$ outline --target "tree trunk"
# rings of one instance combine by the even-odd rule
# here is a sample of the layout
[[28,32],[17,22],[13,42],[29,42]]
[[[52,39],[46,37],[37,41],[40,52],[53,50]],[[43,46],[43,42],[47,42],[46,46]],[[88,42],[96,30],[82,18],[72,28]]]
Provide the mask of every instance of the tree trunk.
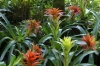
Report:
[[53,7],[58,8],[59,8],[59,9],[64,11],[64,1],[66,0],[53,0]]

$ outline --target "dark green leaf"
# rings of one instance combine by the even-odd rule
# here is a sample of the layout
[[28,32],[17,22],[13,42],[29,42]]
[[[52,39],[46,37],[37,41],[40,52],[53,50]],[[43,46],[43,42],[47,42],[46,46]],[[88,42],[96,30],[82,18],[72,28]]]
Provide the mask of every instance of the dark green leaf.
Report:
[[49,35],[46,35],[39,40],[39,43],[43,43],[47,40],[52,38],[51,34],[47,34]]
[[5,62],[0,62],[0,66],[6,66]]
[[12,57],[10,61],[10,64],[7,66],[13,66],[14,60],[15,62],[16,56],[14,55],[12,55]]
[[0,61],[3,59],[6,53],[11,46],[17,42],[14,40],[12,41],[10,41],[4,49],[0,57]]
[[97,65],[86,63],[83,63],[74,65],[75,66],[95,66]]
[[88,51],[76,57],[72,63],[71,62],[71,66],[73,66],[77,64],[80,64],[82,60],[85,56],[96,52],[97,51]]

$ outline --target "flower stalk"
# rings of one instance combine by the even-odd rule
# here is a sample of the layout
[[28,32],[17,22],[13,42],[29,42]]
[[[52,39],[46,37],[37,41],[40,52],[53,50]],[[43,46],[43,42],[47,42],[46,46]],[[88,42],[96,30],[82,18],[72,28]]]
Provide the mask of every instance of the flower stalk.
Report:
[[54,42],[59,40],[59,35],[58,35],[60,27],[59,24],[60,26],[60,18],[63,14],[62,10],[60,10],[57,8],[49,8],[51,9],[46,9],[45,13],[47,13],[45,14],[49,17],[50,23],[49,21],[49,25],[52,35],[53,33],[53,37],[51,41],[52,42],[51,45],[52,44],[53,49],[54,48],[57,46],[53,45],[52,43],[54,43],[56,43]]
[[72,47],[72,45],[74,41],[71,40],[71,37],[63,37],[65,38],[61,39],[62,47],[64,55],[64,66],[68,66],[70,64],[68,63],[69,57],[69,53]]

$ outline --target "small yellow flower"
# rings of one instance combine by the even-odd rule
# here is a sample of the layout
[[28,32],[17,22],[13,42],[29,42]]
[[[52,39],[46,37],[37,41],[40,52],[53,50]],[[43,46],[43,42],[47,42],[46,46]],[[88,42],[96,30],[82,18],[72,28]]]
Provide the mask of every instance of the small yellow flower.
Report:
[[69,51],[72,47],[72,45],[74,41],[71,40],[71,37],[63,37],[65,38],[61,39],[62,44],[64,48],[64,49]]

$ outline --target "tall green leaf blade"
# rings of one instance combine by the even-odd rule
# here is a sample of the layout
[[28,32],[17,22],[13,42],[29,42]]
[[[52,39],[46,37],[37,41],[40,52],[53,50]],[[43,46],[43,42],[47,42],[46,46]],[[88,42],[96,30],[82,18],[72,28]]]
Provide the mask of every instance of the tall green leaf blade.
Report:
[[97,39],[98,30],[100,21],[100,20],[97,20],[95,23],[94,28],[92,32],[93,36],[94,34]]
[[16,36],[14,32],[12,27],[11,27],[10,23],[7,18],[6,18],[4,14],[0,13],[0,15],[3,15],[1,17],[3,18],[6,24],[4,24],[4,23],[0,21],[0,22],[8,31],[13,38],[16,39]]
[[0,61],[3,59],[6,53],[11,46],[17,42],[15,40],[11,40],[13,41],[10,41],[4,49],[4,50],[1,55],[0,57]]
[[54,65],[54,66],[58,66],[58,64],[55,58],[53,57],[49,57],[49,58],[52,62]]
[[86,63],[83,63],[79,64],[74,65],[76,66],[95,66],[97,65]]
[[100,22],[100,13],[98,13],[98,14],[92,11],[89,11],[95,16],[96,20],[96,23],[95,21],[94,27],[92,33],[97,39],[98,30]]
[[62,32],[60,36],[61,36],[66,32],[72,29],[70,28],[67,29],[63,31]]
[[3,27],[9,31],[8,27],[2,22],[0,20],[0,23]]
[[21,40],[23,37],[23,35],[20,29],[18,29],[15,25],[16,33],[18,34],[17,39],[18,37],[18,41],[22,41]]
[[1,47],[2,42],[6,40],[7,39],[11,39],[9,37],[5,37],[1,39],[0,41],[0,45]]
[[77,64],[80,64],[82,60],[85,56],[96,52],[97,51],[88,51],[84,53],[75,58],[75,59],[71,64],[71,66],[73,66]]
[[51,34],[47,34],[49,35],[46,35],[39,40],[39,43],[43,43],[47,40],[52,38]]
[[86,32],[81,26],[77,25],[78,26],[72,26],[72,28],[77,28],[82,34],[86,34]]
[[60,57],[57,50],[56,49],[52,49],[52,51],[55,56],[56,60],[58,64],[58,66],[62,66]]
[[81,33],[86,34],[86,31],[80,26],[76,26],[76,28],[80,30]]
[[0,62],[0,66],[6,66],[6,63],[4,62]]
[[69,62],[68,60],[68,66],[69,64],[70,63],[72,58],[74,54],[74,52],[70,52],[68,58]]
[[10,24],[8,20],[5,16],[4,14],[0,13],[1,17],[3,18],[7,25],[11,25]]
[[16,56],[14,55],[13,54],[10,62],[8,66],[13,66],[14,60],[15,62]]
[[11,53],[12,55],[13,53],[14,48],[15,50],[15,45],[12,45],[9,52],[8,57],[8,63],[9,63],[12,57]]
[[94,64],[94,58],[93,54],[90,54],[89,57],[88,63]]
[[13,65],[14,66],[15,66],[19,63],[22,58],[22,57],[21,53],[14,62]]
[[62,33],[61,34],[62,30],[63,29],[59,29],[58,33],[58,37],[60,37]]
[[14,33],[11,27],[10,29],[9,26],[8,26],[2,22],[0,20],[0,24],[6,29],[7,29],[7,30],[14,39],[15,37]]

